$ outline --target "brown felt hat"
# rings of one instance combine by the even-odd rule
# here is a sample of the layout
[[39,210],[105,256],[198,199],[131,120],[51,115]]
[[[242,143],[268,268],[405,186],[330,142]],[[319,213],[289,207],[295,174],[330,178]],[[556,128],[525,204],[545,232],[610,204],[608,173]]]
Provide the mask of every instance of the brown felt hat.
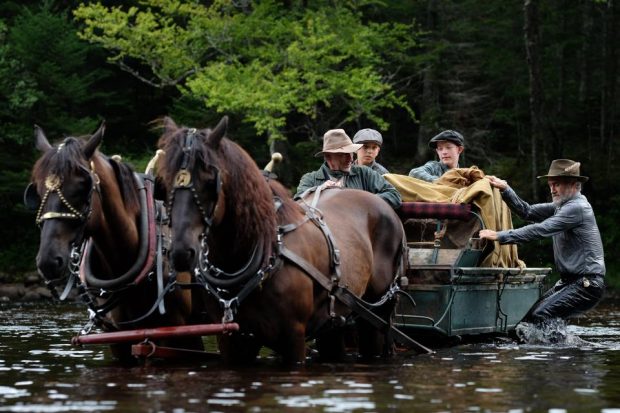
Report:
[[580,162],[576,162],[572,160],[566,159],[557,159],[552,161],[547,175],[538,176],[537,178],[562,177],[572,178],[577,180],[581,182],[586,182],[589,178],[585,176],[580,176]]
[[343,129],[335,129],[325,132],[323,139],[323,149],[314,155],[315,157],[319,157],[326,153],[354,153],[364,145],[360,144],[354,144]]

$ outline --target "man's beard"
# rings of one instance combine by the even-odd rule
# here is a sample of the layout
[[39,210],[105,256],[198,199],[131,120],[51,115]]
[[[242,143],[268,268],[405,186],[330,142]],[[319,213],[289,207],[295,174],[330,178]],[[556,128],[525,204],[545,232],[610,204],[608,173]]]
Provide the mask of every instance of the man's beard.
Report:
[[560,195],[555,198],[553,198],[553,202],[556,206],[560,206],[564,204],[566,202],[571,199],[576,195],[574,194],[563,194],[565,195]]

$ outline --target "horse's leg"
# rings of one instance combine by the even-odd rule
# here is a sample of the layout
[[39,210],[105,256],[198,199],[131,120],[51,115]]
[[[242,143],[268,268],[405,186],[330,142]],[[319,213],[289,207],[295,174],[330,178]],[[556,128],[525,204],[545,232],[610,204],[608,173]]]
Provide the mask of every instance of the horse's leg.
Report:
[[110,344],[110,349],[112,356],[122,364],[125,365],[136,365],[138,360],[138,359],[131,354],[131,343],[118,343],[116,344]]
[[281,354],[283,363],[287,365],[299,365],[304,364],[306,356],[305,329],[305,324],[300,322],[293,322],[289,328],[290,331],[283,332],[281,337],[280,344],[278,351]]
[[[402,249],[396,238],[389,241],[375,243],[375,247],[373,253],[373,273],[370,279],[369,287],[364,297],[367,301],[374,302],[378,301],[388,290],[396,275],[399,264],[402,257]],[[360,337],[359,351],[361,358],[368,358],[391,355],[394,351],[394,343],[387,329],[380,330],[361,318],[358,322],[358,329]],[[395,299],[391,299],[374,310],[375,314],[385,321],[389,325],[391,323],[392,315],[396,304]],[[394,230],[392,237],[400,232]]]
[[344,329],[336,327],[334,328],[330,328],[319,335],[316,340],[317,349],[319,353],[320,361],[341,361],[344,359],[346,352],[344,336]]
[[255,336],[246,334],[232,333],[218,336],[218,347],[224,363],[231,365],[243,365],[255,362],[260,350],[261,345]]

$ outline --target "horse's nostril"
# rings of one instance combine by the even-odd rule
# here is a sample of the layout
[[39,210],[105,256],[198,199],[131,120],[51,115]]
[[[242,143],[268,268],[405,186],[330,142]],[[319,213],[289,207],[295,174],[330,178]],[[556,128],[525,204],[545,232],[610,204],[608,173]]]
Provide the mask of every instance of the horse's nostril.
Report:
[[37,266],[39,270],[44,277],[48,279],[53,279],[58,278],[62,276],[65,269],[65,261],[62,256],[58,255],[59,256],[41,257],[37,257]]
[[172,250],[171,259],[173,267],[178,271],[186,271],[190,269],[194,265],[194,261],[196,256],[196,250],[192,248],[187,248],[183,249],[181,248]]

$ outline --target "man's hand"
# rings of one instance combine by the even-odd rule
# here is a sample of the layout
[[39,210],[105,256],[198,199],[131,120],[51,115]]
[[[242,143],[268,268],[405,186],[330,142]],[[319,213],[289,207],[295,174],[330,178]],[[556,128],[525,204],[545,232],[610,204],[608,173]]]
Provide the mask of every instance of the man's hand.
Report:
[[342,180],[335,181],[329,180],[328,180],[321,184],[321,189],[325,189],[333,187],[342,187]]
[[498,237],[497,236],[497,232],[492,230],[484,229],[479,231],[479,237],[483,239],[488,239],[494,241],[496,241]]
[[494,176],[487,175],[486,177],[490,182],[491,186],[492,186],[501,190],[505,190],[508,186],[507,181],[501,179]]

